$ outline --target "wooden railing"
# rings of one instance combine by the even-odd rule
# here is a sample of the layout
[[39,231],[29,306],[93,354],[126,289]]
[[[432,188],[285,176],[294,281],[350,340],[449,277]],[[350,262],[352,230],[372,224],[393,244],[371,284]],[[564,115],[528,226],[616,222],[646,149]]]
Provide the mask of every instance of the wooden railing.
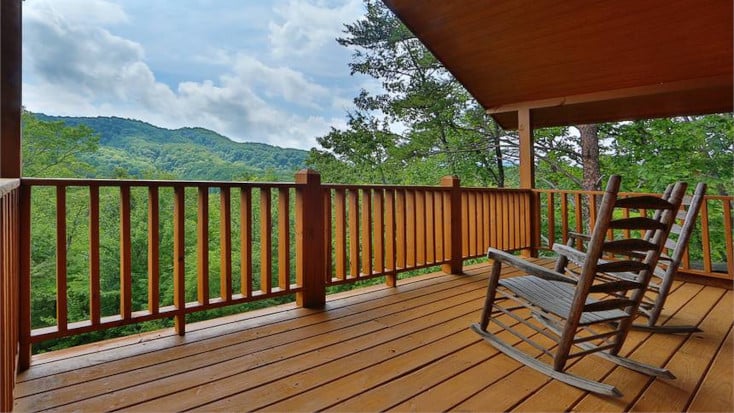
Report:
[[529,214],[531,192],[520,190],[473,188],[460,188],[458,178],[446,177],[440,187],[417,186],[335,185],[323,185],[327,285],[336,285],[363,279],[384,276],[388,277],[388,284],[394,285],[398,273],[442,264],[445,272],[460,273],[463,260],[483,256],[489,246],[511,250],[530,249],[530,226],[524,220]]
[[21,287],[21,281],[19,277],[18,245],[19,230],[18,221],[20,179],[1,179],[0,184],[0,411],[11,411],[13,404],[13,391],[17,369],[17,359],[19,344],[19,332],[18,323],[20,309],[18,293]]
[[[259,300],[295,295],[300,306],[319,307],[325,301],[325,287],[385,276],[388,284],[395,285],[398,273],[442,264],[447,272],[460,273],[463,259],[483,256],[489,246],[513,250],[531,248],[530,211],[532,191],[461,188],[457,178],[447,177],[440,186],[321,185],[318,173],[302,170],[292,183],[193,182],[173,181],[22,179],[22,217],[29,230],[22,233],[21,244],[23,265],[22,277],[30,281],[21,294],[21,306],[29,311],[21,323],[21,356],[29,358],[31,345],[47,340],[153,320],[173,317],[178,334],[184,334],[187,314]],[[36,297],[35,283],[44,283],[56,292],[50,297]],[[88,296],[72,298],[68,286],[87,285]],[[81,268],[68,259],[80,254],[88,259]],[[51,239],[39,239],[42,226],[51,227]],[[41,316],[44,307],[54,309],[56,314]]]
[[[16,368],[25,369],[30,363],[31,345],[51,339],[171,317],[178,333],[184,335],[187,314],[255,301],[295,295],[298,305],[315,308],[324,304],[326,287],[382,276],[393,286],[399,273],[439,265],[447,272],[460,273],[464,259],[484,256],[489,246],[507,250],[549,250],[554,242],[565,242],[568,231],[586,232],[595,218],[597,197],[602,192],[462,188],[457,177],[445,177],[439,186],[324,185],[315,171],[300,171],[292,183],[210,182],[109,180],[29,179],[0,182],[1,323],[0,398],[4,411],[12,408],[12,390]],[[683,267],[688,273],[733,279],[734,267],[732,240],[732,197],[708,196],[701,212],[699,227]],[[69,285],[87,285],[82,311],[69,311],[80,299],[70,296]],[[37,283],[51,283],[53,294],[47,302],[33,300]],[[45,303],[51,306],[53,314],[40,318]],[[69,257],[85,257],[83,269]],[[41,229],[54,235],[39,240]],[[717,272],[719,262],[725,263],[725,273]]]
[[[678,272],[693,275],[734,280],[734,243],[732,239],[732,207],[734,197],[707,195],[700,211],[696,227],[689,243],[689,248]],[[538,195],[541,215],[541,242],[538,249],[551,249],[555,242],[566,242],[568,231],[587,233],[595,221],[596,202],[603,193],[591,191],[545,190],[533,190]],[[620,196],[642,195],[639,193],[621,193]]]

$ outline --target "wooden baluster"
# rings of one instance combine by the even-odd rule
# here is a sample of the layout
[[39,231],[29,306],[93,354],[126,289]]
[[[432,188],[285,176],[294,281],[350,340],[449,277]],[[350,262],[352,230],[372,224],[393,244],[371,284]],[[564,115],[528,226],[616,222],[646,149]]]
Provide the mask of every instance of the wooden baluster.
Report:
[[497,205],[499,194],[495,192],[490,194],[490,199],[488,211],[489,213],[490,239],[488,248],[491,247],[496,248],[498,245],[498,236],[499,232],[498,215],[498,209]]
[[730,199],[722,199],[724,220],[723,219],[724,227],[724,231],[726,250],[726,256],[727,272],[730,279],[734,279],[734,241],[732,238],[733,231],[732,226],[732,207]]
[[502,226],[502,249],[510,249],[510,231],[512,230],[510,221],[511,199],[511,193],[504,193],[502,196],[501,210],[502,212],[501,216]]
[[560,203],[561,207],[561,224],[562,228],[561,230],[562,234],[562,238],[563,244],[566,244],[568,240],[569,225],[568,224],[568,194],[564,192],[561,195]]
[[395,212],[395,191],[391,189],[385,190],[385,247],[386,265],[388,273],[386,279],[386,285],[394,287],[397,283],[397,279],[396,262],[397,258],[395,241],[396,233],[396,226],[395,221],[396,217]]
[[332,223],[332,205],[331,190],[325,188],[322,192],[323,203],[324,241],[325,267],[325,282],[330,282],[334,271],[332,255],[333,253],[332,241],[333,237]]
[[260,190],[260,219],[261,223],[260,228],[261,250],[261,268],[260,291],[265,294],[269,294],[272,290],[272,237],[271,233],[272,229],[271,200],[271,192],[269,187],[262,187]]
[[206,306],[209,302],[209,198],[208,194],[209,188],[205,186],[199,186],[197,200],[198,206],[197,211],[198,215],[197,220],[197,293],[198,303]]
[[100,233],[99,186],[90,186],[89,189],[89,291],[90,297],[89,301],[90,315],[90,320],[93,325],[99,325],[101,319],[100,296]]
[[374,271],[377,273],[385,273],[385,260],[384,251],[385,237],[386,235],[384,221],[384,204],[383,189],[375,189],[373,195],[373,223],[374,245]]
[[432,264],[436,262],[436,250],[435,227],[435,207],[434,196],[435,192],[431,191],[427,191],[425,194],[426,218],[426,232],[425,236],[426,240],[426,259],[427,263]]
[[185,334],[185,253],[185,187],[177,185],[174,189],[173,238],[174,248],[173,260],[174,282],[174,305],[176,309],[174,324],[175,331],[182,336]]
[[444,223],[449,218],[444,214],[443,203],[444,197],[442,192],[436,192],[434,195],[434,212],[435,218],[434,222],[435,240],[435,258],[436,262],[443,262],[448,257],[445,251],[444,234],[443,230],[445,225]]
[[477,252],[476,244],[477,246],[477,197],[475,191],[471,191],[466,194],[465,208],[464,210],[466,215],[462,221],[465,229],[465,240],[468,242],[464,249],[464,256],[474,256]]
[[701,206],[700,212],[701,220],[701,230],[703,254],[703,270],[706,272],[712,272],[711,245],[710,240],[709,219],[708,204],[708,200],[704,200]]
[[417,251],[416,244],[416,216],[415,195],[415,191],[411,189],[408,189],[405,194],[406,208],[405,220],[406,224],[406,268],[414,268],[416,264],[416,255]]
[[252,196],[250,187],[242,187],[240,193],[240,292],[245,297],[252,297],[253,274],[252,273]]
[[148,311],[152,314],[158,314],[160,301],[160,253],[159,249],[160,237],[160,210],[159,191],[158,187],[152,186],[148,188]]
[[335,189],[335,216],[336,226],[335,230],[336,264],[336,278],[343,281],[346,277],[347,256],[346,231],[346,212],[345,189]]
[[[583,227],[583,208],[582,201],[580,193],[574,193],[575,207],[576,231],[578,233],[591,233],[591,231],[585,231]],[[579,239],[577,239],[576,248],[581,250],[583,247],[582,241]]]
[[359,226],[359,207],[358,198],[359,194],[358,189],[354,188],[349,190],[348,195],[348,210],[349,218],[348,222],[349,230],[349,261],[350,267],[349,278],[358,278],[360,269],[359,260],[359,241],[360,243],[359,235],[360,231]]
[[290,289],[290,229],[289,188],[284,187],[279,188],[278,203],[278,285],[279,289],[284,291]]
[[422,266],[426,264],[426,218],[425,191],[421,190],[417,190],[415,193],[416,221],[416,264]]
[[406,269],[406,190],[402,188],[396,190],[396,208],[395,212],[396,228],[396,269]]
[[57,226],[56,245],[56,310],[58,331],[67,331],[67,274],[66,217],[66,188],[60,185],[56,187],[56,222]]
[[372,256],[373,252],[372,245],[372,233],[371,229],[372,219],[371,202],[372,204],[371,189],[363,189],[361,192],[361,221],[360,225],[361,237],[361,274],[368,276],[372,274]]
[[551,249],[555,243],[555,212],[554,205],[555,207],[554,193],[549,191],[546,195],[547,204],[548,240],[548,248]]
[[120,188],[120,314],[124,320],[130,320],[132,315],[132,271],[131,266],[132,262],[131,255],[131,219],[130,214],[131,202],[130,187],[123,184]]
[[220,296],[223,301],[231,301],[233,292],[232,281],[232,265],[231,218],[231,194],[230,187],[222,187],[220,190],[220,280]]
[[31,224],[31,202],[32,188],[27,185],[21,185],[20,189],[19,218],[20,261],[19,266],[19,342],[18,367],[19,371],[26,371],[30,366],[32,347],[30,340],[31,336],[31,233],[32,229]]

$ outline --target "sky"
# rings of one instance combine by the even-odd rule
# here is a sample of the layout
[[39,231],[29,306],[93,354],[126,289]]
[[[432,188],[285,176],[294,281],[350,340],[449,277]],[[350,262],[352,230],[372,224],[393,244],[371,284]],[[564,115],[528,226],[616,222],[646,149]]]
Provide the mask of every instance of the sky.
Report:
[[142,120],[164,128],[202,127],[216,131],[236,141],[261,142],[283,147],[307,149],[317,145],[315,138],[327,134],[331,127],[345,128],[347,111],[353,107],[352,100],[362,88],[373,89],[375,81],[359,76],[351,76],[348,64],[352,51],[336,43],[335,38],[343,35],[343,25],[358,20],[366,12],[360,0],[26,0],[23,4],[23,104],[28,111],[64,116],[115,116]]

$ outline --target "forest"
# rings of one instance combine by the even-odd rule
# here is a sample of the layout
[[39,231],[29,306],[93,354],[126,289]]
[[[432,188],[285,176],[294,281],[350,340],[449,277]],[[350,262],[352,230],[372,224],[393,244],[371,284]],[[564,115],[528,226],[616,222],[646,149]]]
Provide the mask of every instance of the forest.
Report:
[[[371,76],[382,84],[379,91],[362,90],[354,99],[354,109],[347,114],[347,129],[334,129],[316,139],[320,145],[309,152],[251,143],[237,143],[202,128],[185,128],[172,131],[131,119],[59,117],[23,112],[23,176],[32,177],[217,180],[222,181],[293,181],[293,173],[305,165],[322,173],[322,182],[421,185],[436,185],[444,175],[459,175],[463,186],[492,187],[517,187],[517,135],[501,129],[417,39],[378,1],[366,1],[367,12],[363,19],[345,25],[343,35],[335,41],[352,51],[351,72]],[[536,177],[538,188],[598,189],[610,174],[623,173],[624,191],[661,192],[671,181],[707,182],[710,194],[731,195],[734,191],[734,117],[730,113],[536,130]],[[55,324],[55,215],[51,188],[38,188],[32,196],[32,328]],[[66,195],[70,322],[90,317],[86,249],[88,241],[88,209],[84,192],[71,190]],[[103,315],[116,314],[119,309],[119,210],[117,193],[100,193],[101,251],[105,264],[101,275]],[[109,337],[169,326],[170,320],[162,320],[58,340],[33,347],[37,352]],[[145,194],[132,192],[132,246],[144,251],[147,240]],[[144,253],[133,255],[133,310],[146,308],[147,258]],[[162,273],[170,271],[173,240],[165,236],[161,237]],[[195,228],[197,216],[195,193],[187,193],[186,224]],[[210,197],[211,239],[218,238],[217,197]],[[187,298],[196,298],[196,266],[187,266]],[[161,226],[171,225],[172,208],[169,198],[161,197]],[[199,317],[222,315],[272,303],[257,302]],[[187,259],[196,260],[196,237],[187,237]],[[161,280],[161,297],[171,297],[171,279]],[[219,257],[219,243],[210,242],[209,257]],[[218,261],[212,258],[209,272],[218,274]],[[258,248],[260,234],[256,232],[252,248]],[[216,292],[219,286],[213,281],[209,289]],[[233,256],[241,246],[233,242]]]

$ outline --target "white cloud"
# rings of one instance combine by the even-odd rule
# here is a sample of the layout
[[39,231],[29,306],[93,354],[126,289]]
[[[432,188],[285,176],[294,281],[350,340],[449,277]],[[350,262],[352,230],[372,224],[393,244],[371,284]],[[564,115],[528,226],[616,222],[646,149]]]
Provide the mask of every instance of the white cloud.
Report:
[[[105,25],[133,22],[136,16],[128,16],[118,4],[102,0],[29,0],[24,6],[24,103],[29,110],[61,115],[118,116],[140,119],[164,127],[200,126],[211,129],[237,140],[259,141],[286,147],[310,148],[315,145],[315,138],[328,132],[330,127],[343,127],[345,110],[356,90],[320,83],[302,71],[286,64],[298,63],[299,59],[271,65],[244,50],[228,52],[236,48],[231,44],[210,47],[210,54],[223,70],[210,79],[181,81],[171,86],[159,80],[147,62],[143,44],[115,34]],[[343,13],[351,2],[341,8],[321,9],[314,5],[292,1],[288,4],[298,9],[302,5],[311,17],[298,20],[293,27],[304,27],[306,21],[319,22]],[[315,52],[327,34],[308,37],[306,48]],[[191,61],[201,60],[203,55],[191,55]],[[341,62],[341,70],[348,74],[345,62]]]
[[336,60],[341,61],[349,52],[334,41],[338,37],[343,36],[343,25],[354,20],[364,13],[362,0],[349,0],[342,4],[336,4],[331,6],[323,1],[303,0],[288,0],[288,2],[275,7],[275,12],[278,17],[277,21],[271,21],[269,25],[271,48],[272,55],[277,59],[289,61],[296,59],[305,59],[305,64],[314,66],[314,70],[323,70]]
[[92,24],[115,24],[129,22],[129,17],[125,12],[121,5],[107,0],[26,0],[23,11],[24,17],[29,17],[35,19],[40,18],[55,19],[62,16],[65,21],[74,26],[82,26]]

